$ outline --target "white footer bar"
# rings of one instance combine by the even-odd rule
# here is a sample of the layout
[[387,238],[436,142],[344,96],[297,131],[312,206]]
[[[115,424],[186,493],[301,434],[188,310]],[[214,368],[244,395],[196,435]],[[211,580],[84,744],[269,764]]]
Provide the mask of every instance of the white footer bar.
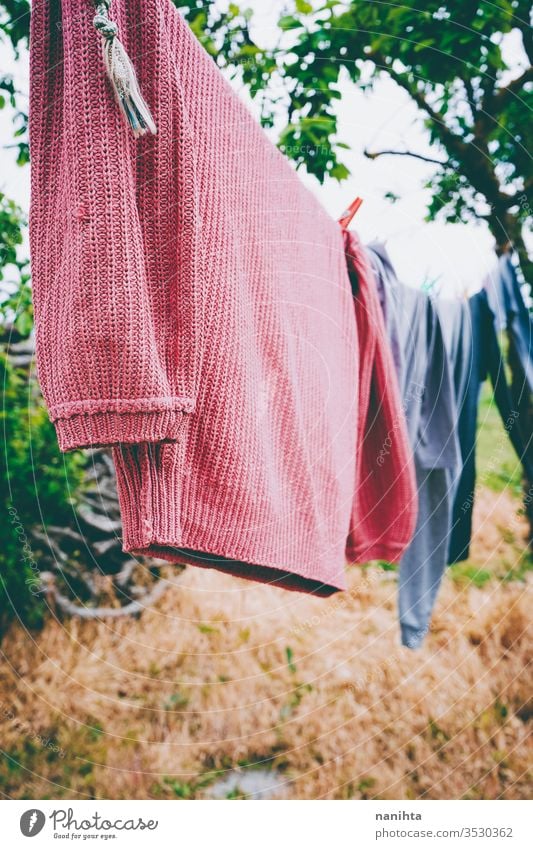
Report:
[[1,843],[7,849],[22,846],[35,848],[76,844],[80,845],[128,847],[185,847],[193,849],[338,849],[348,847],[359,849],[375,846],[381,848],[438,849],[471,849],[491,847],[502,849],[533,849],[532,803],[516,801],[435,801],[413,802],[349,801],[52,801],[16,801],[1,801]]

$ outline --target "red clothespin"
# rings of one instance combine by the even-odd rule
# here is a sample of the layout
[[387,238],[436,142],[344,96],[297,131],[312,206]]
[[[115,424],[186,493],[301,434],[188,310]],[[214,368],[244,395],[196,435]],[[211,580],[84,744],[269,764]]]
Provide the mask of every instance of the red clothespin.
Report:
[[345,211],[344,211],[339,220],[340,225],[343,230],[347,229],[353,218],[362,204],[363,199],[357,196],[355,199]]

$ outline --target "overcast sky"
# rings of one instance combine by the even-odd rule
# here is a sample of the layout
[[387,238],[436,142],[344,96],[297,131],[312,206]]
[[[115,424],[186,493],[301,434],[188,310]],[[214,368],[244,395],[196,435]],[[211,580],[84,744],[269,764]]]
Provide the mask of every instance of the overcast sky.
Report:
[[[428,193],[421,186],[432,175],[434,166],[406,157],[383,157],[373,162],[363,156],[364,149],[407,148],[425,154],[435,155],[435,150],[430,150],[425,132],[416,109],[406,94],[388,79],[382,79],[371,94],[364,94],[348,81],[341,83],[342,99],[338,102],[339,138],[351,146],[351,150],[341,153],[353,176],[341,184],[331,180],[323,186],[300,170],[299,175],[336,219],[356,195],[363,197],[364,201],[354,223],[365,241],[377,238],[385,240],[400,277],[409,285],[420,286],[426,279],[437,280],[441,293],[453,297],[476,291],[495,262],[492,239],[485,225],[427,224],[424,219]],[[29,201],[29,168],[18,169],[14,163],[14,153],[4,147],[11,142],[11,112],[0,109],[0,189],[27,209]],[[276,34],[275,25],[284,0],[247,0],[246,5],[255,8],[254,35],[259,42],[267,44]],[[0,57],[0,68],[13,71],[18,89],[28,93],[28,58],[24,54],[16,65],[5,52]],[[519,56],[519,43],[511,33],[506,50],[508,62]],[[393,205],[383,197],[388,191],[402,198]]]

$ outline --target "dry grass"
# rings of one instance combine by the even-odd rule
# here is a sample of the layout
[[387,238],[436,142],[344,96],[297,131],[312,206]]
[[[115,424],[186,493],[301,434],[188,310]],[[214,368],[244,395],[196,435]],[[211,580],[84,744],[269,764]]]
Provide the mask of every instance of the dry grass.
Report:
[[[494,576],[478,588],[469,580],[447,577],[425,648],[416,654],[398,646],[395,580],[377,567],[351,569],[350,592],[327,600],[306,597],[191,568],[179,576],[169,568],[169,589],[155,608],[136,620],[100,624],[50,621],[42,632],[32,636],[15,627],[3,643],[5,656],[0,675],[0,734],[8,756],[0,769],[0,790],[9,798],[186,798],[203,796],[218,776],[237,768],[244,773],[262,766],[271,777],[268,795],[286,798],[527,798],[530,794],[528,722],[533,712],[528,671],[532,641],[527,629],[532,602],[530,580],[503,582]],[[517,507],[509,495],[491,493],[478,499],[477,536],[470,562],[491,575],[500,575],[503,562],[513,567],[523,547],[521,519],[513,520],[513,539],[495,531]]]

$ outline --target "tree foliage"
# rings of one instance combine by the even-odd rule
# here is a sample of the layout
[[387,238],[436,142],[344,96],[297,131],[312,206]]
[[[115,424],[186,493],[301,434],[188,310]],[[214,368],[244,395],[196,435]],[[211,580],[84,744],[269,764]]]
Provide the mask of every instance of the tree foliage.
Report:
[[[523,0],[476,2],[472,0],[436,0],[423,4],[405,0],[399,5],[379,0],[340,2],[333,0],[288,0],[279,21],[279,38],[274,46],[261,46],[253,34],[253,13],[232,2],[224,12],[214,0],[174,0],[209,54],[233,76],[238,76],[260,105],[263,124],[280,126],[279,145],[292,160],[322,181],[328,176],[342,181],[350,174],[342,155],[351,140],[337,137],[337,107],[340,75],[367,90],[385,73],[407,93],[419,109],[440,163],[433,183],[427,218],[453,221],[486,220],[501,252],[513,241],[526,259],[520,228],[532,218],[531,123],[524,119],[533,107],[533,37],[529,22],[529,4]],[[0,9],[5,9],[3,31],[16,48],[26,37],[29,17],[27,0],[2,0]],[[511,69],[504,58],[505,37],[512,31],[522,46]],[[417,152],[393,151],[407,155]]]
[[83,479],[84,460],[80,452],[62,457],[57,447],[54,429],[39,398],[35,378],[28,375],[27,369],[20,369],[10,363],[6,353],[0,354],[0,372],[2,403],[0,414],[2,441],[0,464],[0,478],[5,484],[2,488],[2,545],[0,551],[0,627],[15,614],[32,627],[39,624],[43,609],[40,591],[39,568],[45,557],[49,558],[46,542],[39,543],[33,532],[36,525],[41,526],[49,522],[68,525],[72,520],[72,505]]
[[[521,228],[532,219],[531,124],[527,119],[533,107],[533,40],[529,20],[529,4],[520,0],[489,2],[457,0],[420,3],[404,0],[400,5],[374,0],[351,2],[293,0],[278,23],[286,38],[277,49],[259,50],[250,37],[250,18],[242,25],[247,37],[239,50],[227,49],[223,40],[218,43],[217,61],[233,68],[242,61],[242,76],[256,98],[262,101],[267,120],[274,110],[283,115],[280,147],[299,165],[322,181],[328,176],[341,180],[350,174],[342,156],[349,140],[337,137],[337,106],[340,76],[369,91],[383,74],[391,78],[416,103],[435,149],[436,176],[432,179],[428,218],[460,223],[479,218],[488,222],[499,252],[506,250],[512,241],[519,251],[524,270],[531,272],[522,239]],[[228,36],[233,25],[219,18],[211,30],[204,10],[203,43],[224,29]],[[512,68],[505,59],[505,46],[512,31],[515,47],[512,52]],[[418,152],[399,149],[385,153],[415,156]],[[371,157],[383,155],[382,151],[368,151]],[[278,95],[281,80],[286,97]],[[253,57],[253,71],[247,57]]]

